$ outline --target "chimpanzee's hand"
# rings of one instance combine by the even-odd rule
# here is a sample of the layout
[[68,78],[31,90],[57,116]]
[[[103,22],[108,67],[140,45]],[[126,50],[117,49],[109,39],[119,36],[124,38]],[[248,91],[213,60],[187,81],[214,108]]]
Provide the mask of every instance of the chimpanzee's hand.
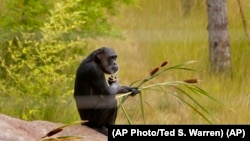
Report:
[[108,78],[108,84],[111,85],[111,84],[116,82],[117,81],[117,77],[112,75]]
[[140,90],[136,87],[131,87],[130,92],[131,90],[131,96],[135,96],[136,94],[140,93]]

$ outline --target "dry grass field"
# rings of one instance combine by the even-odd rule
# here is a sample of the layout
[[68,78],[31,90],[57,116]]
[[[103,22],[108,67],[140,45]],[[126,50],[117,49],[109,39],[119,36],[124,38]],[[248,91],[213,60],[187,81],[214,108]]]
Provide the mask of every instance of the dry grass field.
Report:
[[[198,97],[198,101],[209,111],[214,118],[211,123],[218,124],[246,124],[250,123],[250,90],[249,86],[250,82],[250,47],[247,43],[247,39],[244,31],[237,1],[233,0],[228,0],[228,11],[230,38],[232,65],[233,71],[231,77],[211,74],[209,70],[208,44],[207,21],[206,5],[205,1],[200,1],[194,0],[187,14],[185,7],[180,0],[175,1],[171,0],[141,0],[137,7],[125,7],[119,15],[112,20],[123,33],[124,38],[118,39],[103,38],[92,43],[96,47],[107,45],[113,47],[119,55],[118,62],[120,65],[120,70],[118,76],[120,83],[127,85],[137,80],[145,78],[151,70],[166,60],[169,62],[169,66],[175,65],[196,59],[197,62],[188,66],[198,71],[192,72],[181,70],[172,70],[151,81],[151,83],[156,83],[194,78],[201,80],[197,85],[208,92],[211,96],[223,103],[222,105],[202,96]],[[193,110],[184,103],[170,95],[159,92],[150,91],[142,91],[144,105],[146,124],[207,124],[207,122]],[[143,119],[141,113],[139,96],[128,98],[125,103],[125,107],[129,116],[134,124],[143,124]],[[246,0],[242,0],[244,12],[248,23],[248,27],[250,27],[250,3]],[[117,124],[128,124],[125,114],[120,110],[118,115]],[[178,93],[179,97],[183,94]]]

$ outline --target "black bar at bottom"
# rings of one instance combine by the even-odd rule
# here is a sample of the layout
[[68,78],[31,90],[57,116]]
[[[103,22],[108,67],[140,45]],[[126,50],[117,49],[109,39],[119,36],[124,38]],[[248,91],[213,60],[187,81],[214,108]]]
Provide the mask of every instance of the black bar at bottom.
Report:
[[108,141],[118,141],[125,140],[129,141],[129,139],[137,139],[141,140],[146,139],[154,139],[158,141],[159,140],[176,139],[187,139],[189,138],[193,140],[209,139],[213,139],[215,141],[219,140],[234,141],[250,141],[250,125],[110,125],[109,128],[108,137]]

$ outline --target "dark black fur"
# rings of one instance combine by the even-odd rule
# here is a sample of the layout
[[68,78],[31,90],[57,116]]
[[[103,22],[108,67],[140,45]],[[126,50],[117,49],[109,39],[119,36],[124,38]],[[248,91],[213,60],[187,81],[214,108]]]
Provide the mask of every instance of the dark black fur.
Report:
[[78,68],[76,73],[75,84],[74,95],[79,113],[82,120],[89,120],[84,124],[90,127],[95,129],[104,134],[107,135],[107,126],[114,124],[117,116],[117,103],[115,95],[119,93],[126,93],[131,91],[133,95],[134,95],[140,92],[137,88],[125,86],[119,86],[117,79],[113,82],[109,82],[110,84],[109,86],[105,79],[105,74],[115,74],[118,70],[118,66],[116,62],[117,55],[113,49],[105,47],[100,48],[94,51],[86,58],[82,61]]

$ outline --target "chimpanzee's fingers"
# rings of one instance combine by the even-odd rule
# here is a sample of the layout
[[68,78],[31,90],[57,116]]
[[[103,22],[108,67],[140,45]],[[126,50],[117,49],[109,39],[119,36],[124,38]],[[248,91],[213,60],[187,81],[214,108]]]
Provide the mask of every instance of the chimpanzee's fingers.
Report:
[[135,96],[136,94],[140,93],[140,91],[137,87],[133,87],[132,89],[131,87],[131,96]]
[[111,86],[111,84],[117,81],[117,77],[112,75],[108,78],[108,82]]

